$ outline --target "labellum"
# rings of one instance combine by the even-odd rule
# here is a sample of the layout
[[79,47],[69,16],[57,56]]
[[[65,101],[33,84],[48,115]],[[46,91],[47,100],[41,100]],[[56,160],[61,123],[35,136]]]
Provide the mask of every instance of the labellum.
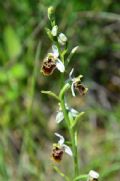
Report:
[[87,88],[86,88],[79,82],[75,82],[74,84],[74,88],[79,92],[80,96],[82,96],[86,94],[87,90]]
[[98,179],[96,178],[91,178],[87,181],[98,181]]
[[62,147],[61,149],[60,147],[56,145],[57,146],[53,146],[52,154],[52,158],[55,160],[53,161],[60,162],[62,159],[64,151]]
[[94,178],[93,181],[98,181],[98,179]]
[[43,61],[43,65],[42,66],[41,71],[44,75],[48,76],[52,74],[56,67],[55,60],[53,55],[48,55],[48,57]]

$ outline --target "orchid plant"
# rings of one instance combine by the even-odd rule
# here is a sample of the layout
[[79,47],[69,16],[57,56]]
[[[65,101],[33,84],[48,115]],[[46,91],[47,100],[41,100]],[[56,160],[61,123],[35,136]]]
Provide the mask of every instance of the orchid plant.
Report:
[[74,69],[72,69],[66,81],[65,78],[65,74],[67,71],[68,64],[69,64],[72,57],[76,52],[78,50],[78,46],[74,47],[71,51],[72,52],[68,53],[68,39],[65,34],[61,33],[55,20],[55,15],[54,13],[55,11],[53,7],[49,7],[48,10],[48,17],[50,21],[51,27],[51,29],[46,28],[46,31],[52,43],[52,52],[47,54],[49,55],[44,59],[41,67],[41,71],[43,75],[48,76],[52,75],[56,68],[60,72],[62,80],[62,83],[59,95],[57,95],[51,91],[40,91],[43,93],[52,96],[58,101],[59,109],[57,112],[56,119],[57,124],[59,124],[63,121],[65,121],[67,129],[69,134],[69,138],[70,146],[67,145],[63,136],[55,132],[55,136],[59,139],[58,142],[53,144],[52,153],[52,157],[54,161],[58,162],[62,161],[64,153],[67,153],[70,157],[73,162],[74,173],[71,179],[71,176],[69,177],[60,170],[57,167],[56,170],[60,175],[64,177],[65,180],[70,181],[75,181],[79,180],[86,179],[86,181],[98,181],[99,175],[98,173],[92,170],[87,174],[84,175],[80,174],[79,162],[78,153],[78,144],[77,139],[78,133],[76,129],[76,126],[81,118],[83,116],[84,112],[79,112],[76,110],[68,106],[66,99],[66,94],[69,89],[71,90],[72,96],[76,96],[76,95],[78,91],[79,96],[83,96],[87,93],[88,89],[83,85],[81,80],[83,76],[81,75],[80,75],[76,77],[73,76]]

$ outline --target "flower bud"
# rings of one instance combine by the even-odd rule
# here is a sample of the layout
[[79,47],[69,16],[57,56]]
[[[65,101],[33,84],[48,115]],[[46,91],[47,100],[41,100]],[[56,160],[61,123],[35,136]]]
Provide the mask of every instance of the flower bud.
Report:
[[67,38],[65,34],[61,33],[60,33],[58,37],[58,41],[61,45],[65,45],[67,41]]
[[51,33],[53,36],[57,36],[58,28],[58,26],[56,24],[52,29]]
[[97,171],[91,170],[88,175],[88,181],[98,181],[99,175],[99,173],[95,172]]
[[79,93],[80,97],[81,96],[85,95],[88,91],[88,88],[84,87],[84,85],[82,85],[80,81],[76,81],[75,83],[74,81],[74,89],[76,89]]
[[53,7],[54,6],[50,6],[48,9],[48,16],[49,20],[53,21],[54,19],[54,15],[55,11]]

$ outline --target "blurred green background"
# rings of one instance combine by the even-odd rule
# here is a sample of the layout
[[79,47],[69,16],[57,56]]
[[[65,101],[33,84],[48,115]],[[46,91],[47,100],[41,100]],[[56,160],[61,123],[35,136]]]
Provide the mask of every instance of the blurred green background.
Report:
[[[79,148],[80,164],[81,168],[80,172],[84,174],[89,172],[89,170],[94,169],[100,173],[101,177],[101,181],[119,181],[120,175],[120,13],[120,2],[117,0],[66,0],[62,1],[58,0],[19,0],[6,0],[0,2],[0,181],[43,181],[47,180],[52,181],[61,181],[63,180],[54,170],[51,165],[51,156],[52,144],[57,141],[54,135],[54,132],[62,133],[65,137],[69,139],[64,123],[56,126],[55,118],[58,107],[56,101],[51,98],[40,93],[41,90],[51,90],[58,93],[59,72],[55,71],[53,75],[49,77],[44,77],[40,72],[41,63],[51,47],[51,43],[46,34],[44,28],[50,26],[47,16],[47,8],[51,5],[56,6],[56,19],[59,26],[60,30],[66,34],[69,40],[69,51],[75,46],[79,44],[80,48],[72,60],[68,72],[74,67],[76,76],[80,73],[84,75],[84,82],[89,88],[89,92],[87,96],[83,98],[78,97],[74,98],[69,94],[69,104],[80,111],[85,111],[86,113],[79,126]],[[62,171],[71,174],[72,167],[70,158],[65,155],[63,160],[58,166]]]

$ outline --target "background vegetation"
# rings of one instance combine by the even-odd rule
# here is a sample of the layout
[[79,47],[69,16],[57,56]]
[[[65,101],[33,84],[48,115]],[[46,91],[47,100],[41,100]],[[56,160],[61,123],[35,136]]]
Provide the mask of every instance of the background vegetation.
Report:
[[[70,51],[74,46],[79,45],[80,47],[76,55],[73,57],[70,70],[73,66],[76,70],[76,76],[80,73],[84,75],[84,82],[89,88],[89,92],[86,98],[72,98],[70,93],[70,103],[74,108],[87,112],[79,127],[80,132],[79,137],[79,153],[81,158],[80,162],[81,168],[81,173],[88,173],[89,170],[94,169],[100,173],[101,177],[101,181],[119,181],[120,175],[120,13],[120,4],[118,0],[86,0],[82,1],[76,0],[71,1],[49,0],[8,0],[4,1],[0,1],[0,181],[10,181],[42,181],[46,180],[55,181],[55,180],[62,181],[63,180],[53,169],[51,165],[51,160],[50,156],[52,147],[52,143],[56,141],[54,137],[54,132],[58,130],[55,120],[55,112],[58,108],[54,99],[41,95],[40,90],[51,90],[58,92],[59,73],[56,71],[51,77],[44,77],[40,72],[40,67],[43,59],[50,50],[51,46],[50,42],[44,30],[45,26],[49,26],[47,15],[47,9],[50,4],[56,6],[56,18],[62,32],[65,32],[70,41],[69,47]],[[69,174],[72,168],[71,167],[69,157],[65,156],[63,161],[58,165],[61,169]],[[61,130],[67,138],[65,125],[61,123]]]

